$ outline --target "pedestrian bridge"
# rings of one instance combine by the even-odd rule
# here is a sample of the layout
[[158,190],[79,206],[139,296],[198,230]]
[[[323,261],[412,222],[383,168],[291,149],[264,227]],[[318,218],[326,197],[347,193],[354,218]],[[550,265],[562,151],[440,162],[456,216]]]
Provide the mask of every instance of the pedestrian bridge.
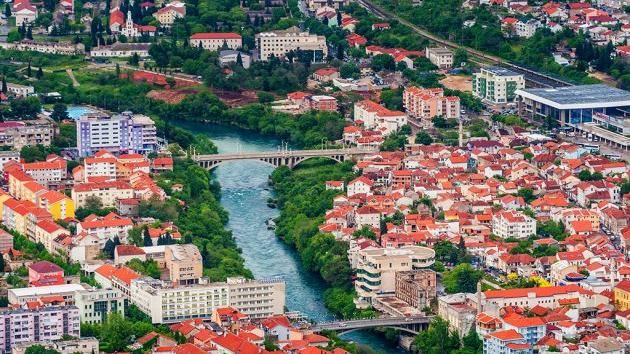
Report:
[[343,162],[347,160],[355,160],[360,157],[375,153],[378,150],[363,148],[346,148],[344,149],[297,150],[280,149],[276,151],[237,153],[200,155],[193,155],[191,158],[201,166],[207,169],[212,169],[223,162],[239,160],[259,160],[270,164],[275,167],[286,166],[293,168],[303,161],[313,158],[327,158],[339,162]]
[[387,327],[392,328],[415,335],[428,328],[429,324],[433,318],[433,316],[410,316],[408,317],[390,317],[363,319],[357,320],[339,321],[320,323],[315,324],[310,328],[315,332],[319,332],[327,330],[334,331],[341,335],[342,334],[358,330],[379,327]]

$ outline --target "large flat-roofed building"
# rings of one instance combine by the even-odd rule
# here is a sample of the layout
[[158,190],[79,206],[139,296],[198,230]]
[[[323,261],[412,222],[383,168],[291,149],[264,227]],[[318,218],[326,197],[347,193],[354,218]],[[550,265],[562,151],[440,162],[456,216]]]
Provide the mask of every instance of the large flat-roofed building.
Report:
[[99,340],[93,337],[83,337],[78,339],[30,342],[13,345],[11,349],[12,354],[25,354],[27,349],[31,346],[36,345],[40,345],[48,349],[54,350],[62,354],[69,354],[82,353],[86,354],[99,353]]
[[165,261],[166,267],[169,273],[169,277],[172,282],[179,284],[193,284],[197,282],[200,277],[202,277],[202,258],[198,248],[192,244],[185,244],[181,245],[170,245],[165,248]]
[[255,35],[255,42],[259,54],[258,59],[266,62],[272,56],[282,59],[291,51],[313,51],[311,60],[315,62],[321,62],[327,55],[327,50],[326,37],[313,34],[307,32],[303,32],[297,27],[292,27],[285,30],[262,32]]
[[153,323],[172,323],[195,318],[210,319],[215,308],[231,306],[236,308],[243,313],[253,318],[263,318],[284,313],[285,297],[285,283],[280,280],[246,280],[242,278],[228,278],[226,282],[210,283],[205,279],[200,279],[197,284],[179,285],[150,278],[139,278],[131,281],[130,294],[131,302],[137,306],[142,311],[151,317]]
[[472,87],[472,91],[474,96],[497,104],[509,102],[513,101],[516,96],[516,89],[525,89],[525,80],[523,75],[502,67],[491,67],[487,68],[481,68],[481,72],[473,74]]
[[8,289],[8,298],[9,304],[22,306],[28,302],[33,302],[44,296],[61,296],[66,305],[74,305],[74,296],[77,291],[87,290],[82,284],[64,284],[60,285],[56,285],[35,287]]
[[586,85],[551,88],[521,89],[516,91],[516,99],[519,104],[519,113],[534,116],[545,117],[549,116],[557,120],[563,125],[570,124],[576,126],[581,123],[592,122],[594,113],[598,112],[611,116],[620,117],[627,116],[630,111],[630,92],[615,88],[602,84]]
[[454,58],[454,54],[450,49],[443,47],[427,47],[425,52],[427,58],[435,65],[439,67],[437,68],[444,69],[449,68],[453,66]]

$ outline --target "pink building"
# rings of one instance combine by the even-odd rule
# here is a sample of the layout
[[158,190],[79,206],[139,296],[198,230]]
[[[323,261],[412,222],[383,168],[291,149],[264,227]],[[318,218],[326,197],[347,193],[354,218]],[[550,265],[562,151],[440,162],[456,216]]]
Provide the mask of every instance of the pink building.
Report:
[[41,261],[33,263],[29,267],[29,286],[35,287],[39,286],[62,285],[65,283],[64,278],[64,273],[63,269],[55,264],[48,261]]
[[423,119],[431,119],[436,116],[442,116],[445,118],[452,118],[459,119],[460,115],[460,101],[459,97],[453,96],[444,96],[444,92],[442,88],[434,88],[426,89],[413,86],[408,86],[403,93],[403,102],[408,114],[416,118]]

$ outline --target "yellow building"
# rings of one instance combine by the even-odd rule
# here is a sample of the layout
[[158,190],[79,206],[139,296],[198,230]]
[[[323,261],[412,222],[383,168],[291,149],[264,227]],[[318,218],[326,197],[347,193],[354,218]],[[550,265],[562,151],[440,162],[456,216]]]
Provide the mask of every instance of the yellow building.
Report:
[[14,169],[8,172],[9,182],[9,191],[10,195],[17,199],[23,199],[23,193],[24,185],[29,182],[33,182],[32,178],[21,170]]
[[1,190],[0,191],[0,219],[1,219],[3,214],[4,202],[10,199],[12,199],[10,195],[7,193]]
[[70,218],[75,218],[75,211],[74,204],[73,200],[62,193],[57,191],[47,191],[39,197],[38,206],[47,210],[51,213],[52,217],[56,220]]
[[23,184],[21,190],[21,195],[18,199],[22,200],[26,200],[31,202],[36,203],[39,196],[47,192],[47,189],[43,186],[34,181],[30,181]]
[[619,311],[624,311],[630,309],[630,280],[623,280],[615,286],[613,290],[616,309]]

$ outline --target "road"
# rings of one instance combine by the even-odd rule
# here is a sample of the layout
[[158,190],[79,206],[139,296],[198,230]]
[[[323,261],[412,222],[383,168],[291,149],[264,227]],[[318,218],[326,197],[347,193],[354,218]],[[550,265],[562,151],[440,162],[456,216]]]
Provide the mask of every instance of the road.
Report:
[[538,87],[548,87],[571,86],[572,84],[566,81],[555,78],[549,76],[508,62],[501,58],[475,49],[459,45],[456,43],[446,40],[427,31],[404,19],[397,15],[387,11],[381,8],[368,0],[357,0],[358,3],[376,16],[387,19],[394,19],[407,26],[420,35],[440,45],[453,49],[463,48],[470,56],[476,58],[478,63],[484,67],[488,61],[495,65],[501,65],[524,75],[525,79],[529,84],[529,86]]

